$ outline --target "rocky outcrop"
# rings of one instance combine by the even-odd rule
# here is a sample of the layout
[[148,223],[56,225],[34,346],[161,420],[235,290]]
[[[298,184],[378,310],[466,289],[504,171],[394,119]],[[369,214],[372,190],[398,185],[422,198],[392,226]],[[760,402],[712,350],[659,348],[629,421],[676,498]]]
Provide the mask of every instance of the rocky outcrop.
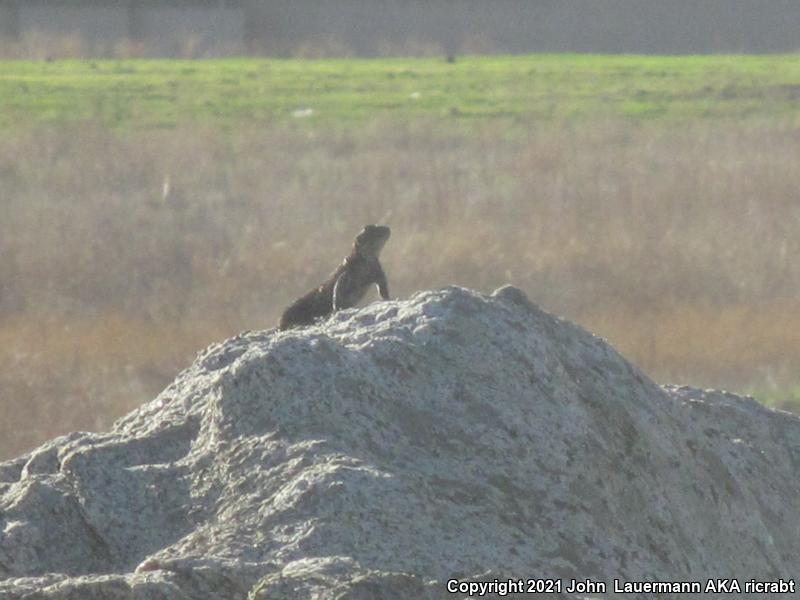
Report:
[[606,581],[609,590],[590,597],[614,597],[613,581],[707,581],[710,577],[788,581],[800,565],[800,419],[738,396],[683,387],[658,387],[599,338],[532,305],[518,289],[506,287],[489,296],[458,288],[417,294],[409,300],[375,303],[363,309],[339,312],[319,326],[285,332],[249,332],[211,347],[154,400],[117,422],[109,433],[75,433],[50,442],[26,456],[0,465],[0,598],[85,599],[302,599],[459,598],[446,590],[447,582],[545,578]]

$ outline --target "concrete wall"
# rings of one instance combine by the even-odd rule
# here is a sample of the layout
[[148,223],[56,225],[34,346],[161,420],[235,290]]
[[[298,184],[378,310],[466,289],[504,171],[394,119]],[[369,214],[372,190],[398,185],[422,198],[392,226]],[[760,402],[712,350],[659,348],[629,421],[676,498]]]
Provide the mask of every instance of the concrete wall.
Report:
[[14,4],[0,2],[0,36],[7,37],[15,37],[18,31],[18,7]]
[[244,48],[244,31],[245,15],[242,9],[227,7],[208,8],[202,7],[153,7],[141,8],[139,16],[139,26],[141,30],[141,38],[145,45],[151,47],[158,46],[159,52],[173,55],[192,50],[199,52],[241,53]]
[[56,39],[74,36],[82,41],[90,51],[99,54],[106,52],[117,42],[133,40],[142,44],[147,54],[166,55],[181,55],[188,51],[194,54],[219,51],[230,53],[242,53],[244,46],[245,14],[243,8],[230,4],[211,2],[206,5],[182,5],[178,2],[152,2],[111,0],[81,3],[26,1],[22,0],[17,3],[0,0],[0,35],[15,37],[34,35],[48,36]]
[[83,6],[65,6],[37,4],[20,4],[19,9],[19,28],[21,32],[35,32],[59,36],[64,36],[77,34],[89,40],[113,40],[127,37],[129,33],[128,14],[127,8],[123,6],[112,6],[108,7],[98,6],[87,7]]
[[548,51],[654,53],[764,52],[800,50],[800,2],[796,0],[248,0],[252,16],[248,19],[250,38],[269,50],[276,52],[289,51],[308,41],[338,40],[358,54],[373,54],[386,45],[401,46],[408,40],[441,45],[446,51],[484,47],[490,51],[518,53]]
[[[196,52],[241,52],[244,46],[267,54],[292,55],[304,48],[332,49],[362,55],[428,51],[453,52],[616,52],[639,53],[781,52],[800,51],[800,0],[244,0],[244,9],[234,6],[240,0],[195,0],[195,7],[177,0],[0,0],[0,34],[37,31],[59,35],[78,34],[100,51],[114,41],[131,37],[142,41],[148,54],[179,55],[189,46]],[[13,11],[14,2],[19,6],[18,14]]]

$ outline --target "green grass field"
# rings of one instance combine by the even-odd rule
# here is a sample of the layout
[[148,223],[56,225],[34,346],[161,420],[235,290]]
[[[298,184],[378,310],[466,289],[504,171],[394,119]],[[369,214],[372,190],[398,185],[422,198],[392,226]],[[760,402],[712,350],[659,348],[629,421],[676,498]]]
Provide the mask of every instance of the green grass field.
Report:
[[0,61],[0,126],[7,128],[21,124],[95,120],[118,129],[169,128],[190,122],[229,127],[296,120],[295,111],[314,110],[306,120],[341,125],[388,116],[404,118],[449,118],[464,122],[489,119],[518,120],[540,119],[549,121],[577,118],[610,118],[661,119],[795,117],[800,111],[800,59],[796,55],[663,57],[563,55],[509,57],[464,57],[451,64],[441,58],[353,60],[339,59],[311,60],[235,59],[203,61],[173,60],[90,61],[70,60],[48,62]]

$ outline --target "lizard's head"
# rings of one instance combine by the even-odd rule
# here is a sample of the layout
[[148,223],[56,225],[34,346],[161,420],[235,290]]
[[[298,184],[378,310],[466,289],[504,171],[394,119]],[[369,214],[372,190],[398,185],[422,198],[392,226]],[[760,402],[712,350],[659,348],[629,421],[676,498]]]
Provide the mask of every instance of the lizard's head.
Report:
[[372,256],[377,257],[391,234],[390,228],[386,226],[376,225],[367,225],[356,237],[354,245],[355,250],[360,254],[368,257]]

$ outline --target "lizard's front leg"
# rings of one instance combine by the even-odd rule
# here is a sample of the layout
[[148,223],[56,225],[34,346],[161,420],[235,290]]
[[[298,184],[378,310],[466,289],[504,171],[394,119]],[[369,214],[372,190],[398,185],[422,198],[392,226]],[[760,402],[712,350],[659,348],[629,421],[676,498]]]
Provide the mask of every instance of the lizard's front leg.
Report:
[[380,295],[383,300],[388,300],[390,299],[389,295],[388,284],[386,276],[384,272],[380,266],[378,266],[378,271],[376,284],[377,284]]
[[347,283],[345,279],[348,273],[344,272],[337,279],[334,286],[332,296],[332,308],[333,312],[346,308],[345,304],[346,300],[346,291]]

